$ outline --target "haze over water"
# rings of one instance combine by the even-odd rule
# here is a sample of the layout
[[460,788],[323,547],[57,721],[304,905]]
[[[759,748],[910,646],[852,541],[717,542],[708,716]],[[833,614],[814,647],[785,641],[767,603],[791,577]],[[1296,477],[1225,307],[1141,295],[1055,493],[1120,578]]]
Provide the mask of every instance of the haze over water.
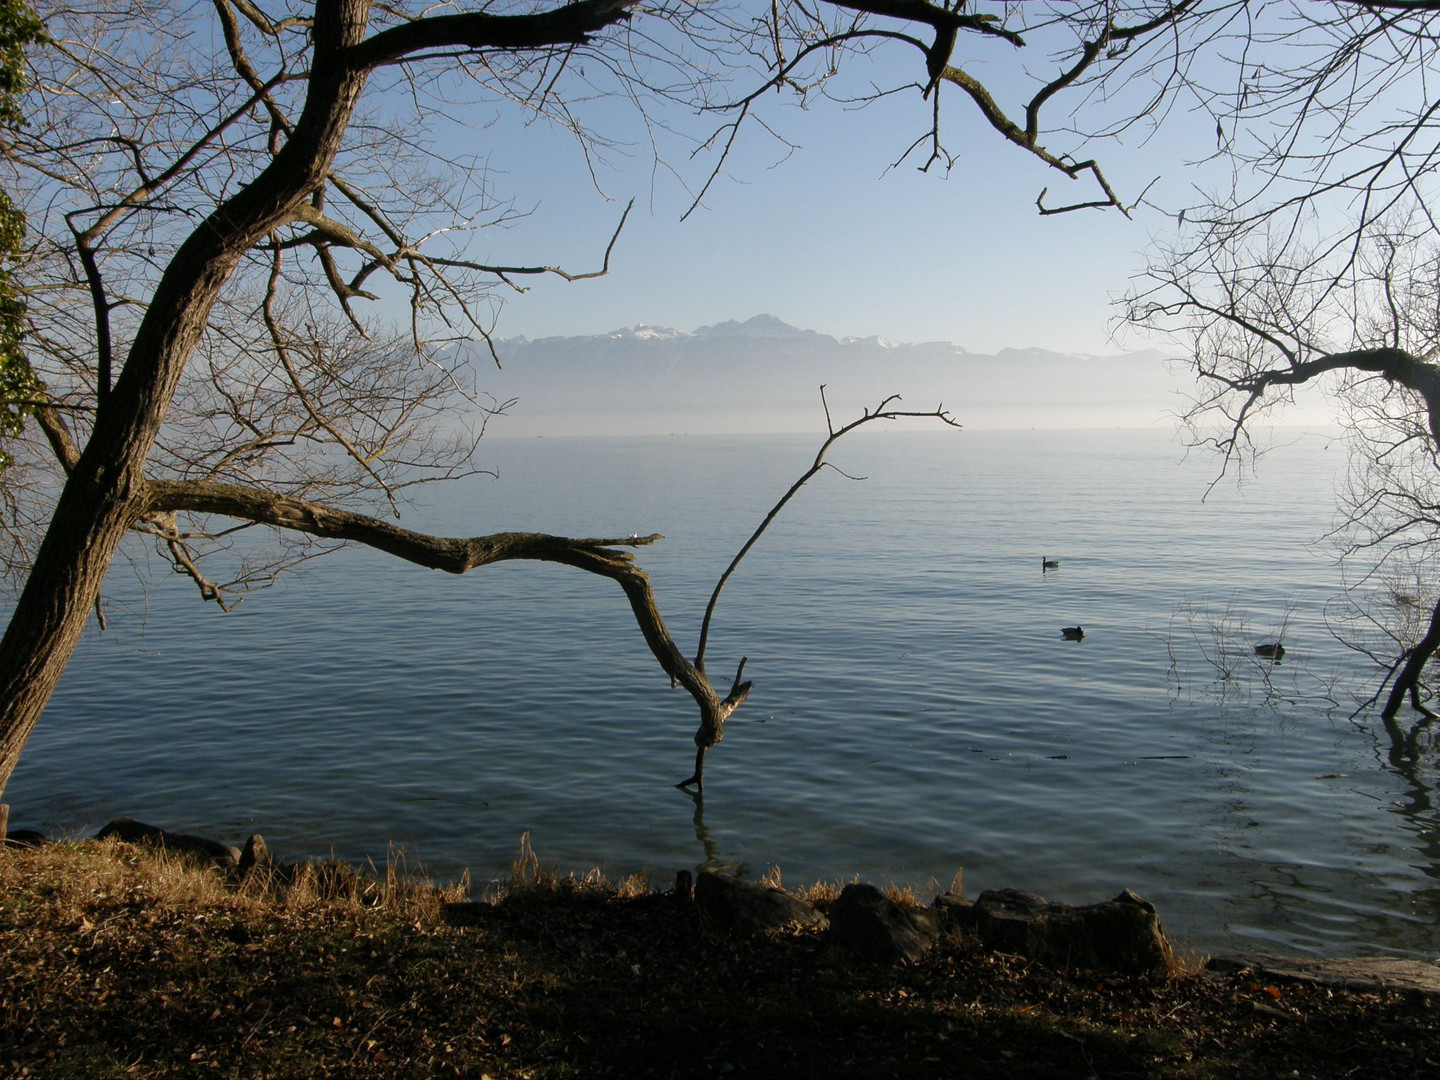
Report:
[[[720,682],[743,653],[756,688],[710,756],[703,805],[670,787],[689,772],[696,710],[649,656],[617,586],[561,567],[502,564],[456,579],[363,551],[342,552],[222,616],[161,567],[147,594],[118,563],[109,594],[129,610],[83,644],[7,790],[14,826],[89,830],[120,813],[237,843],[258,830],[282,857],[323,854],[382,862],[393,840],[436,877],[500,874],[527,830],[540,859],[566,870],[653,871],[663,882],[679,867],[722,866],[756,875],[777,864],[788,882],[861,878],[946,886],[961,866],[967,894],[1009,885],[1084,903],[1132,888],[1155,902],[1174,937],[1203,950],[1434,956],[1440,949],[1440,830],[1433,745],[1422,764],[1395,762],[1378,721],[1349,722],[1350,690],[1369,693],[1376,673],[1328,633],[1324,611],[1340,594],[1340,573],[1326,544],[1344,449],[1325,435],[1308,435],[1265,458],[1256,484],[1204,494],[1216,462],[1183,456],[1168,432],[894,431],[841,443],[834,461],[864,483],[826,472],[804,491],[741,567],[722,599],[706,661]],[[412,527],[462,536],[515,528],[581,535],[667,534],[664,543],[639,551],[673,634],[690,651],[712,583],[763,514],[815,453],[812,436],[495,440],[488,446],[501,478],[473,478],[406,518]],[[1283,630],[1287,657],[1269,669],[1251,651]],[[1085,640],[1063,641],[1059,628],[1079,624]]]

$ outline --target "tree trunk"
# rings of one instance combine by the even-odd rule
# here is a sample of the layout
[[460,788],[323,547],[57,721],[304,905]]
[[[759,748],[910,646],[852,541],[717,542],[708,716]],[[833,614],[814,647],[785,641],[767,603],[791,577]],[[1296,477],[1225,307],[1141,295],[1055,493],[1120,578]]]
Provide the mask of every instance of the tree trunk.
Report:
[[120,468],[110,476],[84,481],[72,477],[67,485],[0,647],[0,798],[23,748],[58,681],[98,597],[102,580],[120,540],[135,519]]
[[1420,686],[1426,665],[1440,648],[1440,602],[1437,602],[1426,634],[1409,652],[1402,670],[1396,677],[1381,715],[1386,720],[1393,719],[1404,702],[1405,697],[1409,695],[1416,710],[1427,715],[1435,715],[1419,701]]
[[306,103],[295,132],[261,173],[203,222],[179,249],[158,284],[118,380],[97,411],[94,433],[63,489],[52,520],[0,647],[0,799],[22,750],[72,654],[119,543],[149,499],[143,469],[186,363],[203,334],[213,303],[247,249],[292,217],[292,207],[320,184],[332,165],[367,73],[349,62],[344,52],[364,39],[369,0],[318,0],[314,24],[314,55]]

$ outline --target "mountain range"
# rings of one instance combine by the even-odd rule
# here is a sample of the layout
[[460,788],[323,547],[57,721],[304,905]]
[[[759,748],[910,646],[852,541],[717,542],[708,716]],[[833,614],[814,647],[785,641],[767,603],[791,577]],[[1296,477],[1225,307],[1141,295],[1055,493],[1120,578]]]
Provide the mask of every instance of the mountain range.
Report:
[[499,370],[488,356],[476,354],[483,389],[498,399],[516,402],[491,430],[496,435],[708,434],[823,430],[825,420],[818,388],[824,383],[833,418],[840,424],[892,394],[901,394],[905,408],[927,410],[942,404],[965,426],[975,428],[1143,427],[1161,422],[1182,404],[1175,395],[1184,383],[1154,350],[1107,356],[1069,355],[1038,349],[1006,349],[994,354],[977,354],[949,342],[899,343],[876,337],[836,337],[790,325],[769,314],[742,321],[728,321],[690,331],[642,325],[596,335],[495,340]]

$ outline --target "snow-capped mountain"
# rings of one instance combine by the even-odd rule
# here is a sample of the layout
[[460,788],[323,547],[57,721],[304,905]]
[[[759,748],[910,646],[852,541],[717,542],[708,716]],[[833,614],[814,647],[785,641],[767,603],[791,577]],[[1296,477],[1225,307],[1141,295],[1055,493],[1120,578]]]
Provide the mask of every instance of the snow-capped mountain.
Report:
[[821,338],[827,340],[834,340],[812,330],[802,330],[789,325],[774,316],[762,314],[743,322],[731,320],[697,329],[694,336],[715,338],[765,340],[802,339]]
[[610,339],[615,340],[650,341],[664,341],[691,337],[692,335],[686,332],[666,327],[657,327],[641,324],[634,327],[624,328],[612,331],[605,336]]
[[769,314],[742,321],[731,320],[689,331],[643,324],[596,335],[496,340],[502,370],[483,374],[482,387],[499,400],[519,399],[492,430],[496,434],[646,434],[824,430],[819,387],[824,384],[833,416],[843,419],[896,393],[908,408],[928,409],[942,403],[969,427],[1148,426],[1176,407],[1172,392],[1179,384],[1155,352],[1103,357],[1066,355],[1038,349],[1006,349],[995,355],[976,354],[949,342],[901,343],[873,336],[837,338],[818,331],[794,327]]

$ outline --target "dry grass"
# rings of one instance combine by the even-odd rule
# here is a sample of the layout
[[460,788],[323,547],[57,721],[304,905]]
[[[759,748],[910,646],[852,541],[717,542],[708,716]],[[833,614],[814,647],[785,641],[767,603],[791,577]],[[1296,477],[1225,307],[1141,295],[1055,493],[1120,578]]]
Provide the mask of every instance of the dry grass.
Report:
[[246,905],[250,902],[241,895],[230,892],[219,874],[197,872],[193,862],[105,841],[88,841],[72,844],[53,844],[24,852],[24,858],[0,858],[0,888],[10,895],[25,896],[24,885],[29,884],[35,917],[51,922],[76,921],[97,904],[118,903],[161,906],[182,911],[221,905]]
[[94,910],[157,911],[193,915],[229,914],[239,918],[259,918],[274,912],[294,914],[315,910],[380,913],[424,928],[439,924],[446,905],[468,899],[469,880],[439,887],[406,870],[402,852],[394,852],[385,869],[361,873],[345,863],[315,860],[291,867],[257,867],[242,881],[195,858],[108,839],[51,844],[21,852],[0,852],[0,889],[13,911],[47,924],[83,923]]
[[[829,881],[817,881],[807,886],[791,890],[794,894],[813,906],[826,909],[836,901],[847,884],[858,883],[861,879],[857,876],[849,882]],[[917,889],[911,885],[887,884],[883,891],[885,896],[892,901],[903,906],[925,907],[942,891],[933,880],[925,888]],[[781,889],[785,888],[779,867],[772,867],[761,879],[762,883]],[[961,881],[958,872],[950,891],[960,892],[955,886]]]
[[[692,911],[637,879],[613,886],[596,875],[560,878],[524,842],[509,882],[486,888],[484,902],[459,903],[464,888],[439,889],[408,877],[398,863],[369,876],[330,863],[233,887],[217,872],[125,844],[90,842],[0,853],[0,1075],[82,1080],[103,1077],[463,1077],[700,1076],[1054,1078],[1383,1077],[1433,1075],[1440,1020],[1426,998],[1257,985],[1242,975],[1215,977],[1192,971],[1164,981],[1060,973],[951,939],[916,964],[884,969],[842,963],[812,934],[730,939],[704,931]],[[817,901],[839,892],[834,884],[809,890]]]
[[[479,900],[493,904],[516,900],[522,896],[542,896],[556,892],[593,893],[621,899],[630,899],[655,893],[658,889],[647,870],[624,877],[617,883],[611,883],[597,867],[582,875],[561,874],[556,868],[543,865],[531,846],[530,833],[522,833],[516,857],[511,861],[507,879],[490,882],[481,890]],[[469,891],[468,880],[436,893],[447,903],[463,901]]]

